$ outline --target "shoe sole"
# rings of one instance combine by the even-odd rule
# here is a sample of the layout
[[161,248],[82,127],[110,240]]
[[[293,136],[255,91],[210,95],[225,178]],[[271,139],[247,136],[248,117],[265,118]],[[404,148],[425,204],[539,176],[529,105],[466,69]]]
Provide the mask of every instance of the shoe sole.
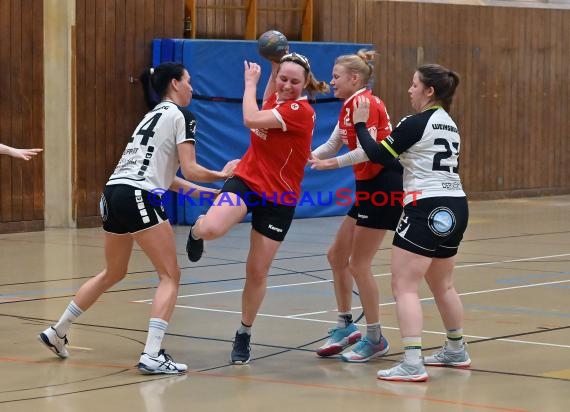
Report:
[[471,364],[471,360],[464,362],[443,363],[426,363],[424,360],[424,365],[427,366],[443,367],[462,368],[469,368]]
[[356,359],[352,358],[352,359],[341,355],[341,359],[345,362],[352,363],[363,363],[375,358],[387,355],[390,349],[389,343],[385,349],[370,356],[365,358]]
[[172,374],[179,375],[186,374],[188,370],[184,371],[174,370],[173,371],[153,370],[149,368],[145,365],[141,363],[140,362],[137,366],[137,367],[140,373],[144,375],[166,374],[174,375]]
[[246,359],[248,360],[242,361],[235,361],[231,359],[230,358],[230,363],[234,365],[245,365],[250,363],[251,358]]
[[38,335],[38,339],[44,346],[45,347],[53,353],[57,355],[60,359],[65,359],[70,355],[66,355],[62,354],[58,351],[56,347],[49,342],[49,339],[43,332]]
[[426,374],[421,374],[423,375],[400,376],[388,377],[383,377],[378,376],[376,377],[380,380],[392,381],[405,382],[424,382],[428,380],[429,376]]
[[343,350],[359,341],[361,337],[361,332],[353,333],[354,334],[349,335],[347,344],[341,345],[330,346],[324,349],[319,349],[316,353],[318,357],[328,357],[336,355],[342,352]]

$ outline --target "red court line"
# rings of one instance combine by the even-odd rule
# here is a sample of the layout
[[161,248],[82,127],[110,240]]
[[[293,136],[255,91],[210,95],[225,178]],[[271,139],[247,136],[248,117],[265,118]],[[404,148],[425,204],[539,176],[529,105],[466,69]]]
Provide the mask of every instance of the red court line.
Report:
[[[456,401],[437,398],[426,396],[419,396],[400,394],[396,394],[379,389],[378,390],[357,388],[349,388],[342,386],[312,383],[306,383],[295,381],[280,379],[262,378],[251,376],[232,376],[209,372],[189,371],[189,375],[206,376],[216,378],[253,381],[274,384],[278,384],[295,386],[307,388],[312,388],[357,393],[364,393],[370,395],[414,399],[435,403],[480,409],[507,412],[530,412],[525,409],[507,408],[491,405],[460,401]],[[0,362],[8,362],[32,364],[46,364],[61,363],[62,365],[86,368],[117,369],[135,369],[132,365],[127,366],[114,364],[92,363],[75,362],[68,360],[56,360],[50,359],[36,360],[27,358],[13,357],[0,357]],[[403,385],[425,385],[421,383],[399,383]]]
[[[493,405],[481,404],[469,402],[448,400],[425,396],[420,396],[396,394],[382,390],[378,390],[355,388],[348,388],[344,386],[339,386],[323,384],[309,383],[304,383],[296,381],[266,378],[261,378],[249,376],[234,376],[222,375],[217,373],[207,372],[189,372],[189,374],[209,376],[212,377],[230,379],[245,380],[268,383],[297,386],[308,388],[315,388],[329,390],[350,392],[357,393],[363,393],[371,395],[413,399],[421,400],[435,403],[460,406],[472,408],[506,412],[528,412],[530,410],[513,408],[506,408]],[[412,383],[406,382],[399,384],[408,385],[418,385],[418,383]]]

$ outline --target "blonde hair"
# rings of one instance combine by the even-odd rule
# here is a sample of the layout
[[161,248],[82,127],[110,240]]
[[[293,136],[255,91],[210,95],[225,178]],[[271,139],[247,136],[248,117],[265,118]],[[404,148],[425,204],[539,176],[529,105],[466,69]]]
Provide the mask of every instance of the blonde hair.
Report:
[[369,85],[373,79],[374,69],[374,63],[376,52],[373,50],[360,49],[356,54],[342,55],[335,60],[335,65],[341,65],[351,72],[358,74],[362,80],[363,86]]

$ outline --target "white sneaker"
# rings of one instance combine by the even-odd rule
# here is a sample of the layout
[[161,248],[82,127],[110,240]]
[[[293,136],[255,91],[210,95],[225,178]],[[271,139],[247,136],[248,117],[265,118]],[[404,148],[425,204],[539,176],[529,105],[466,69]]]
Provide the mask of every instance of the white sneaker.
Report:
[[377,378],[382,380],[397,381],[422,382],[428,380],[428,375],[422,361],[416,364],[412,364],[404,361],[401,361],[392,368],[384,370],[379,370],[377,373]]
[[65,346],[69,343],[66,336],[60,337],[57,335],[56,330],[52,327],[50,327],[38,335],[38,340],[59,357],[63,359],[68,358],[69,354]]
[[176,363],[170,355],[166,353],[164,349],[161,349],[156,357],[152,357],[146,353],[142,353],[137,367],[142,374],[181,374],[186,373],[187,369],[188,369],[186,364]]

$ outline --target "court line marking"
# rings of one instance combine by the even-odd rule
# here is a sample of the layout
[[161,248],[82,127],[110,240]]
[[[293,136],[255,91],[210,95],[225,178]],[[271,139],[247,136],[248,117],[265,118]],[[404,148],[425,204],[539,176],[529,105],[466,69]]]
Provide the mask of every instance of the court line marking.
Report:
[[[530,344],[540,346],[555,347],[559,348],[570,349],[570,345],[564,345],[531,341],[526,341],[513,339],[503,338],[496,339],[492,337],[464,334],[465,338],[479,339],[499,341],[514,343]],[[312,318],[301,318],[296,315],[276,315],[259,313],[257,316],[271,318],[297,320],[308,321],[317,323],[336,324],[336,321],[332,321]],[[225,310],[182,305],[176,305],[177,308],[213,312],[241,315],[241,311]],[[423,330],[423,333],[439,335],[446,335],[446,332],[437,331]],[[399,331],[399,327],[393,327],[385,325],[382,325],[382,329],[393,330]],[[356,324],[364,328],[367,325],[360,323]]]
[[[560,257],[570,256],[570,253],[562,254],[527,258],[513,259],[498,261],[459,265],[455,266],[455,269],[459,269],[482,266],[488,266],[497,264],[518,262],[529,261]],[[490,289],[486,291],[481,291],[467,292],[459,295],[476,294],[490,292],[527,287],[540,286],[555,283],[569,282],[570,280],[565,280],[563,281],[547,282],[540,284],[525,285],[494,289]],[[332,283],[333,279],[326,279],[326,280],[292,283],[288,284],[267,286],[267,289],[274,289],[288,287],[302,286],[326,283]],[[178,298],[195,297],[242,292],[244,289],[233,289],[227,290],[183,295],[179,295]],[[390,276],[392,273],[383,273],[379,274],[374,274],[373,277],[381,277]],[[135,300],[134,303],[143,303],[152,302],[152,299],[146,299],[142,300]],[[321,312],[315,312],[310,314],[328,313],[330,311],[323,311]],[[388,304],[393,304],[396,302],[391,302]],[[354,309],[358,309],[361,307],[356,307]]]
[[[223,375],[219,373],[205,372],[189,372],[192,374],[207,376],[217,378],[244,380],[270,384],[289,385],[307,388],[312,388],[337,391],[370,394],[370,395],[413,399],[442,404],[459,406],[460,407],[492,410],[508,412],[528,412],[528,409],[523,409],[507,407],[502,407],[497,405],[483,404],[460,400],[451,400],[432,397],[432,396],[395,393],[389,389],[381,387],[369,389],[367,388],[361,388],[315,383],[307,383],[283,379],[251,376],[233,376]],[[414,384],[419,387],[422,384]],[[399,410],[403,407],[400,405]]]
[[[337,322],[318,319],[308,318],[306,316],[329,313],[337,310],[336,309],[291,315],[275,315],[260,313],[256,316],[272,318],[301,320],[322,323],[334,324]],[[556,255],[551,255],[498,261],[459,265],[455,267],[456,269],[483,266],[488,266],[497,264],[539,260],[544,259],[569,256],[570,254],[558,254]],[[544,282],[526,285],[522,285],[460,293],[459,296],[464,296],[496,292],[540,286],[570,282],[570,279],[557,281]],[[240,315],[241,311],[218,309],[176,304],[177,308],[223,313],[236,314]],[[570,348],[570,345],[563,345],[539,342],[510,339],[497,339],[497,341],[503,341],[513,343],[518,343],[561,348]],[[267,289],[272,289],[299,286],[318,284],[327,282],[332,284],[332,280],[325,280],[268,286]],[[234,289],[231,290],[201,293],[197,294],[180,295],[179,298],[186,297],[197,297],[240,292],[244,289]],[[468,338],[479,339],[492,339],[489,337],[479,336],[475,335],[463,335]],[[431,334],[444,335],[444,332],[423,330],[424,333]],[[151,303],[152,299],[132,301],[136,303]],[[379,306],[388,306],[395,305],[394,301],[380,304]],[[383,328],[391,330],[399,330],[399,327],[392,327],[383,325]],[[434,301],[433,297],[419,299],[421,301]],[[372,275],[376,277],[385,276],[390,276],[390,273]],[[354,307],[351,309],[361,309],[361,307]]]

